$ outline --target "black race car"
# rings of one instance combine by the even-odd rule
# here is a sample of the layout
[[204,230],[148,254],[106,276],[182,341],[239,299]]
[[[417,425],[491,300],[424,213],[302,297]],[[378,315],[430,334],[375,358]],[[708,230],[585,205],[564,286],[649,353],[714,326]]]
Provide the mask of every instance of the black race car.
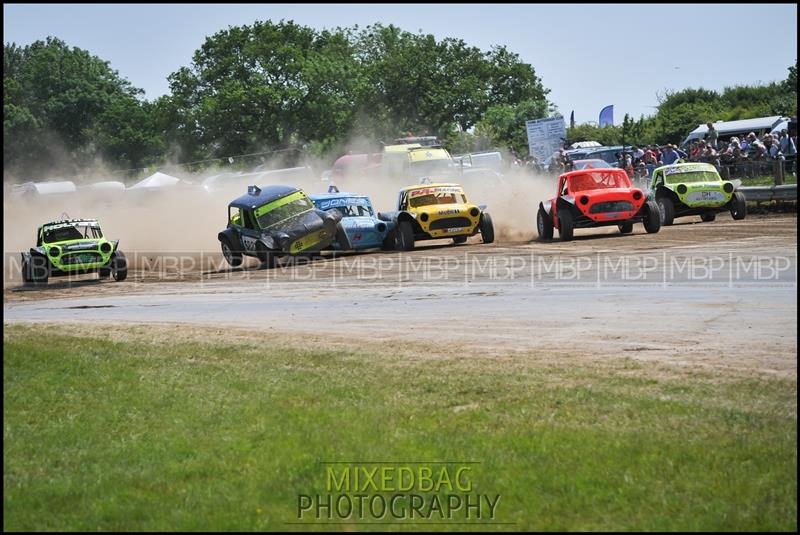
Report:
[[235,267],[241,265],[244,255],[256,257],[267,267],[274,267],[278,256],[317,252],[326,248],[336,239],[346,249],[350,249],[350,243],[341,224],[342,214],[336,210],[326,211],[316,209],[314,204],[300,188],[274,184],[263,189],[249,185],[247,194],[235,199],[228,206],[228,227],[218,235],[224,257],[230,265]]

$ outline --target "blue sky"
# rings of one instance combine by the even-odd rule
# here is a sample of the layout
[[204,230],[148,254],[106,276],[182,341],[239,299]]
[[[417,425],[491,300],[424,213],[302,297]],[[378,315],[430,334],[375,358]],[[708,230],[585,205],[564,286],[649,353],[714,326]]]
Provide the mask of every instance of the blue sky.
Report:
[[614,124],[620,124],[626,111],[634,116],[653,114],[658,92],[697,86],[719,90],[729,85],[758,83],[785,79],[788,66],[795,63],[797,46],[797,4],[662,5],[586,4],[562,5],[481,4],[311,4],[89,5],[4,5],[4,41],[25,45],[52,35],[106,60],[132,84],[145,90],[148,100],[168,92],[167,75],[190,63],[193,52],[212,34],[229,26],[251,24],[256,20],[289,20],[318,29],[358,25],[362,27],[375,22],[394,24],[407,31],[431,33],[437,38],[456,37],[487,51],[494,44],[505,45],[534,67],[561,113],[566,116],[574,109],[577,122],[596,121],[601,108],[609,103],[615,106]]

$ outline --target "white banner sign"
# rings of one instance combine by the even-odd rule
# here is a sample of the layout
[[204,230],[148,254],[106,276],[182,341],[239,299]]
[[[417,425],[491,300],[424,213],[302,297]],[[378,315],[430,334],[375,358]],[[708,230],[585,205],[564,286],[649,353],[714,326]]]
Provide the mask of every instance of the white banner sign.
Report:
[[541,161],[545,159],[562,148],[563,140],[566,136],[566,125],[563,117],[550,118],[526,121],[526,125],[529,148],[529,153],[535,156]]

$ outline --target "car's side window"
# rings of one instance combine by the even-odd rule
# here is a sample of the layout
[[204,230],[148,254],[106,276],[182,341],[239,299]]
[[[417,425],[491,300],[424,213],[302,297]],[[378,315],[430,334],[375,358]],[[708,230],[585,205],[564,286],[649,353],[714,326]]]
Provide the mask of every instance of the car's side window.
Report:
[[398,205],[398,209],[401,210],[406,210],[407,208],[407,195],[405,192],[401,194],[400,200]]
[[568,194],[568,182],[565,180],[563,183],[561,193],[562,196],[564,196]]
[[257,228],[253,219],[253,213],[248,210],[241,210],[242,217],[243,223],[245,228],[253,230],[256,230]]
[[42,245],[42,231],[40,230],[37,236],[37,240],[36,245],[37,247]]

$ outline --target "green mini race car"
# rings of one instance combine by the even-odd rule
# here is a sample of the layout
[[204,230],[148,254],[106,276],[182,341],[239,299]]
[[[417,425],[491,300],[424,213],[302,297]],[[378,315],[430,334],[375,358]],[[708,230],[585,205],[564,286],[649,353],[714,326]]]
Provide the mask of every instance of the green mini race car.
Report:
[[674,218],[692,215],[700,215],[703,222],[715,221],[716,213],[729,210],[734,220],[745,219],[747,212],[745,196],[736,189],[740,181],[724,181],[713,165],[706,163],[680,163],[656,168],[653,172],[648,198],[656,201],[660,208],[661,225],[672,225]]
[[127,276],[127,263],[125,255],[118,248],[118,240],[109,240],[104,237],[98,221],[94,219],[66,219],[41,225],[38,230],[36,247],[22,253],[21,271],[24,283],[46,283],[49,277],[97,272],[101,279],[111,276],[117,281],[124,281]]

